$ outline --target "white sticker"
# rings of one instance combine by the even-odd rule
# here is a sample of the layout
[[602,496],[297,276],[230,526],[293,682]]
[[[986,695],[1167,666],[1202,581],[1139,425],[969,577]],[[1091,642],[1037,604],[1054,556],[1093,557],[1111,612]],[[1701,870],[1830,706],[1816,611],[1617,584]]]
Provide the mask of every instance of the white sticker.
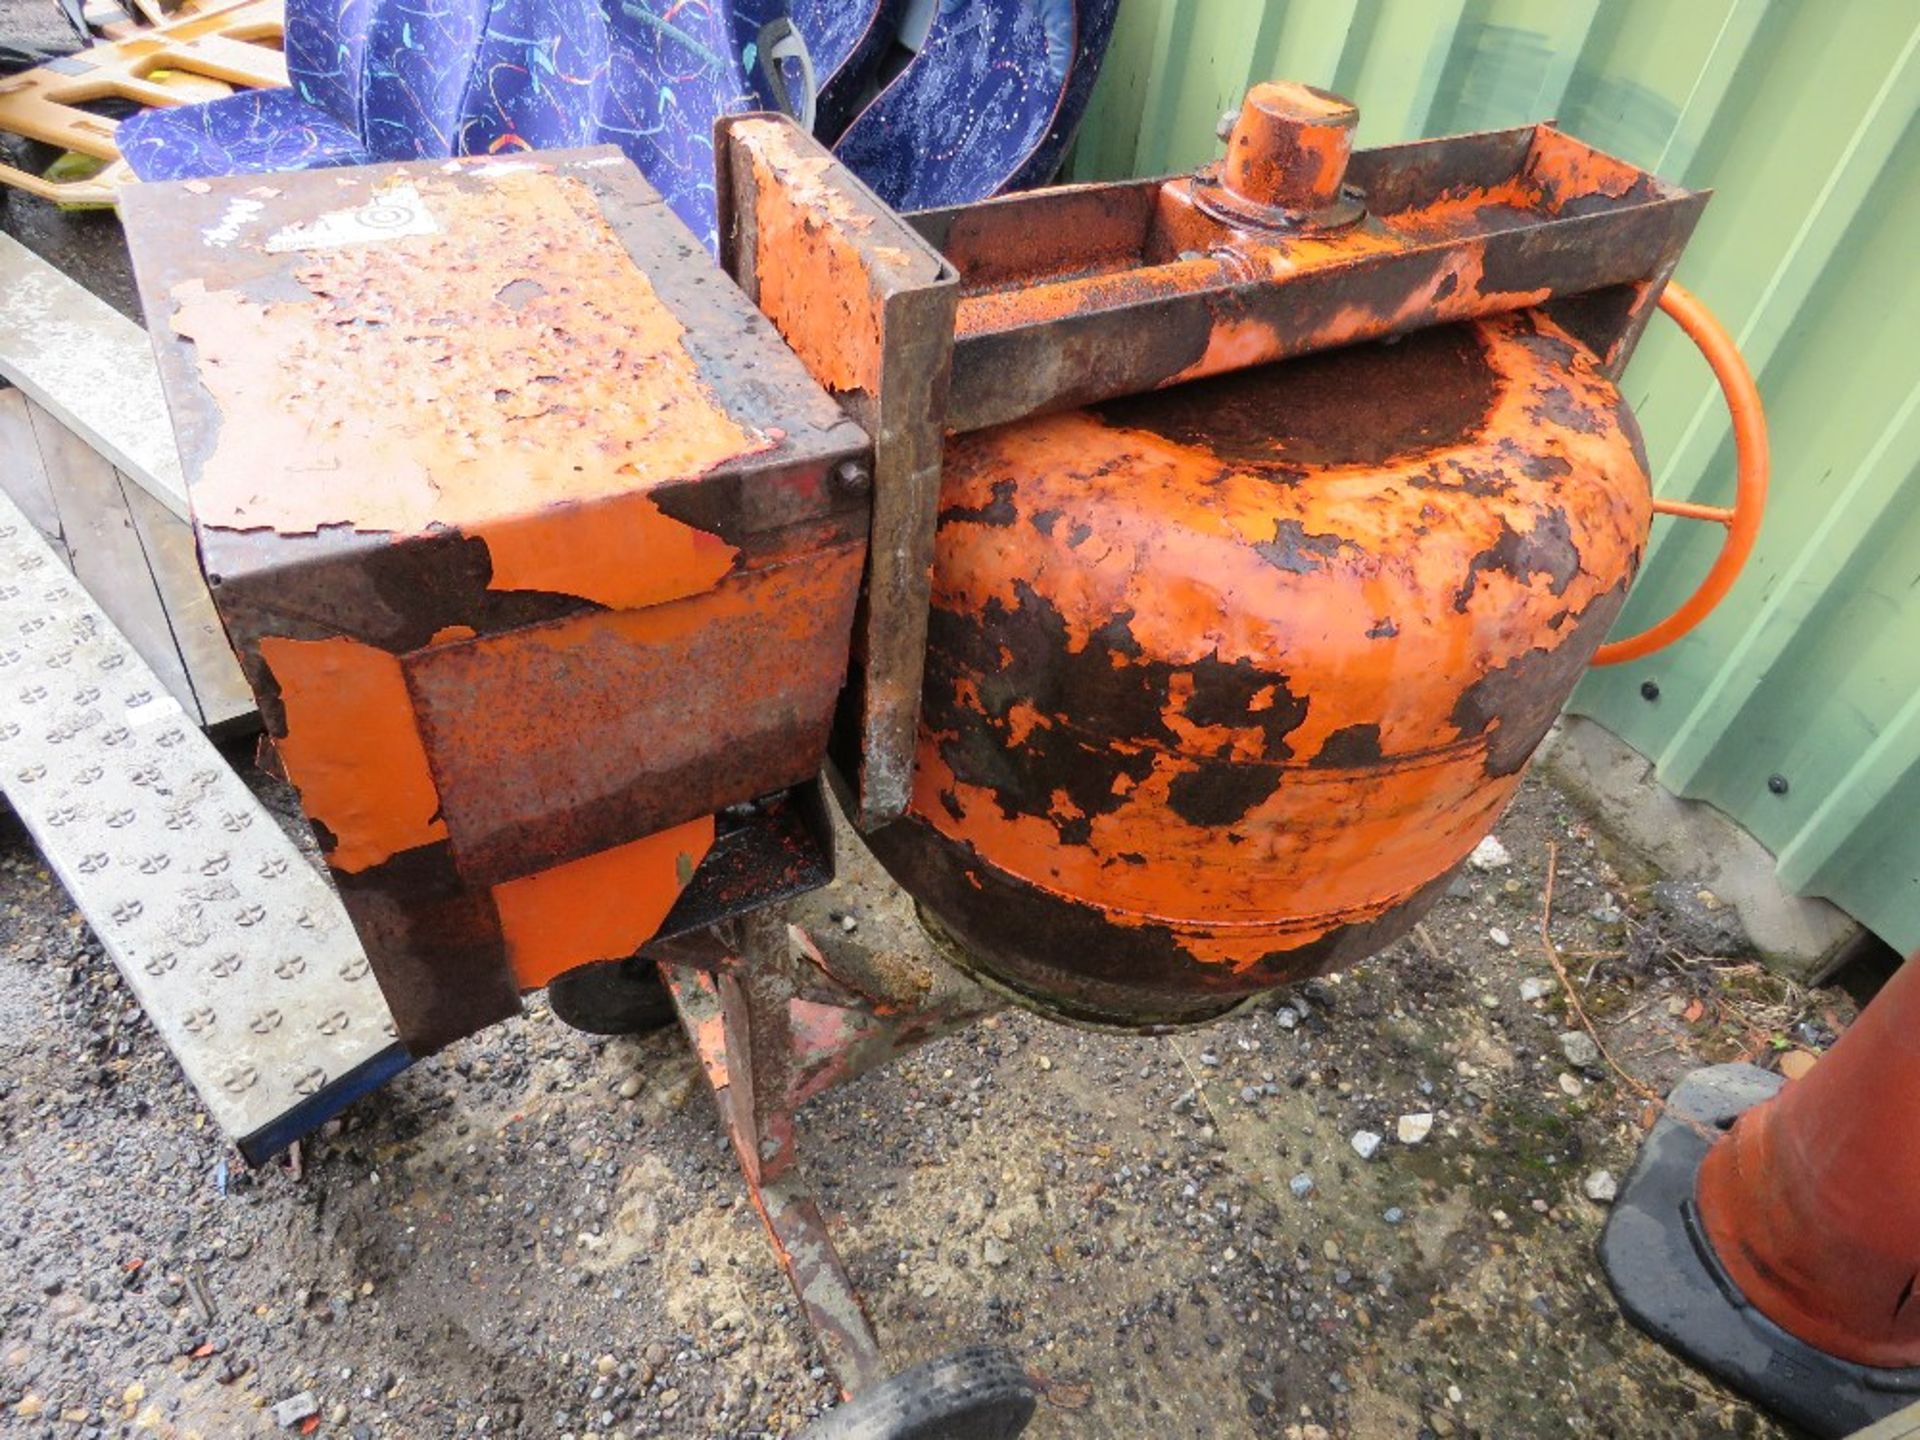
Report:
[[203,237],[210,246],[224,248],[238,239],[241,229],[259,215],[264,208],[263,202],[257,199],[235,198],[229,202],[224,214],[216,225],[203,230]]
[[269,238],[265,247],[268,253],[320,250],[410,236],[423,236],[438,233],[440,227],[411,182],[388,186],[363,206],[326,213],[310,224],[286,227]]

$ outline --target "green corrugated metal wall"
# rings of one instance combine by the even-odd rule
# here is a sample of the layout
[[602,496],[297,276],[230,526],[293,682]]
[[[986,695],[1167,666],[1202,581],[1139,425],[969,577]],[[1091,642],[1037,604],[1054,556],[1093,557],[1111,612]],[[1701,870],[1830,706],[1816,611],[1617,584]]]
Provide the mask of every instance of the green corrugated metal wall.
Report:
[[[1679,273],[1739,337],[1767,400],[1774,447],[1774,495],[1759,548],[1729,601],[1690,638],[1641,662],[1592,673],[1572,703],[1652,757],[1669,789],[1716,804],[1774,851],[1787,887],[1833,900],[1905,952],[1920,947],[1920,267],[1920,2],[1898,0],[1127,0],[1075,154],[1075,179],[1109,178],[1185,169],[1217,153],[1213,126],[1253,79],[1295,77],[1343,92],[1361,105],[1360,145],[1557,118],[1574,134],[1685,184],[1717,190]],[[1692,348],[1659,319],[1625,378],[1664,495],[1723,503],[1731,496],[1731,433],[1717,390]],[[1720,531],[1662,519],[1619,635],[1666,613],[1703,574]]]

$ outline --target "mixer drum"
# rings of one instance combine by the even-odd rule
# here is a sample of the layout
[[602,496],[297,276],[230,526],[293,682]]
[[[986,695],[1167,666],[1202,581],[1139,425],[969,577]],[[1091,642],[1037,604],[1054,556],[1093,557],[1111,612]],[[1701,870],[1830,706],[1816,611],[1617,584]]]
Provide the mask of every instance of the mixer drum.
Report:
[[1252,994],[1357,960],[1409,931],[1503,810],[1526,764],[1626,599],[1652,515],[1644,454],[1633,416],[1593,354],[1535,310],[1328,353],[958,437],[946,448],[930,636],[912,803],[907,816],[868,840],[961,962],[1059,1018],[1127,1025],[1204,1021]]

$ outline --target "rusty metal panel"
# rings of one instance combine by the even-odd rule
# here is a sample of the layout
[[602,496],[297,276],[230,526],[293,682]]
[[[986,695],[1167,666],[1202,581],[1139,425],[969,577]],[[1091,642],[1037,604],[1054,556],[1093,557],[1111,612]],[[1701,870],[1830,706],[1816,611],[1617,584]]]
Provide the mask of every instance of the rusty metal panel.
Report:
[[[477,884],[520,875],[809,779],[818,771],[846,660],[848,631],[864,554],[849,543],[798,563],[748,572],[719,590],[642,610],[590,614],[414,653],[403,664],[448,833],[464,873]],[[566,724],[555,725],[555,702],[565,707]],[[487,709],[486,724],[473,721],[480,705]]]
[[768,316],[814,375],[874,437],[873,473],[848,477],[873,489],[868,574],[855,627],[855,655],[837,726],[834,762],[853,790],[852,815],[865,830],[901,815],[908,800],[926,640],[928,599],[958,278],[942,256],[820,145],[783,116],[746,116],[720,122],[722,263]]
[[[143,187],[127,196],[126,218],[215,600],[411,1049],[420,1054],[517,1007],[516,990],[640,942],[672,906],[713,839],[713,810],[792,785],[817,771],[842,675],[867,530],[866,497],[834,482],[842,466],[865,463],[871,447],[615,149],[485,161],[431,162]],[[611,868],[624,883],[621,916],[569,920],[564,898]]]
[[[1911,337],[1920,329],[1920,290],[1906,281],[1920,204],[1920,12],[1899,4],[1818,5],[1808,0],[1493,0],[1472,4],[1399,5],[1378,0],[1128,0],[1083,128],[1071,174],[1084,182],[1162,173],[1210,159],[1212,123],[1255,80],[1284,76],[1331,87],[1359,102],[1361,146],[1556,118],[1565,130],[1686,186],[1716,191],[1677,273],[1735,332],[1757,375],[1771,422],[1776,482],[1759,544],[1730,598],[1696,632],[1644,662],[1593,673],[1572,701],[1651,758],[1670,790],[1715,804],[1775,852],[1785,887],[1831,899],[1905,953],[1920,940],[1920,605],[1911,556],[1920,552],[1920,392]],[[1720,505],[1733,488],[1729,428],[1715,384],[1686,341],[1656,320],[1623,379],[1646,438],[1659,494]],[[1697,583],[1716,537],[1663,519],[1619,628],[1624,635],[1666,612]]]

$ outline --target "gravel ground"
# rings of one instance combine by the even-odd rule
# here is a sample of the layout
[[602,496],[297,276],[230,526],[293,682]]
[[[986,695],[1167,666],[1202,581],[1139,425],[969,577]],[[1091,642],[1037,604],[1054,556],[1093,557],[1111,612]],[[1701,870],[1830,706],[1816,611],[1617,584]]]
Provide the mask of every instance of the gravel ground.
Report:
[[[1585,1195],[1598,1170],[1624,1175],[1651,1109],[1599,1062],[1569,1064],[1565,1005],[1538,937],[1549,846],[1557,853],[1552,930],[1614,1056],[1656,1090],[1706,1060],[1827,1043],[1853,1012],[1839,992],[1797,993],[1736,955],[1704,961],[1688,949],[1698,915],[1661,911],[1552,788],[1535,778],[1498,830],[1509,857],[1470,871],[1414,937],[1357,969],[1179,1038],[1081,1034],[1015,1012],[991,1018],[816,1102],[802,1117],[807,1162],[887,1349],[902,1366],[983,1337],[1012,1345],[1048,1388],[1033,1436],[1767,1436],[1774,1427],[1641,1338],[1620,1319],[1591,1256],[1605,1208]],[[543,1006],[420,1065],[305,1147],[304,1165],[247,1172],[207,1126],[178,1072],[24,835],[0,836],[0,1365],[0,1410],[18,1436],[273,1434],[273,1404],[311,1391],[321,1435],[749,1436],[790,1434],[833,1399],[817,1354],[762,1237],[689,1054],[675,1033],[604,1042],[568,1031]],[[904,900],[857,851],[802,915],[828,944],[918,944]],[[1432,1115],[1426,1139],[1401,1143],[1401,1116]],[[1351,1144],[1361,1130],[1386,1137],[1369,1162]]]

